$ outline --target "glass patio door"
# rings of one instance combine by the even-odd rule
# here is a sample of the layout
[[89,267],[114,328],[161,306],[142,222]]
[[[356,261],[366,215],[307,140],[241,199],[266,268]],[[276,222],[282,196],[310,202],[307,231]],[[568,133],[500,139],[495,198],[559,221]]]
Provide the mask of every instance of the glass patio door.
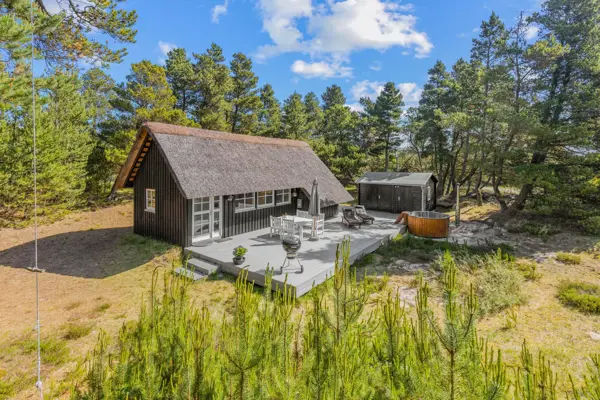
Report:
[[220,237],[221,203],[221,196],[206,196],[208,197],[196,198],[193,201],[193,241],[197,241]]

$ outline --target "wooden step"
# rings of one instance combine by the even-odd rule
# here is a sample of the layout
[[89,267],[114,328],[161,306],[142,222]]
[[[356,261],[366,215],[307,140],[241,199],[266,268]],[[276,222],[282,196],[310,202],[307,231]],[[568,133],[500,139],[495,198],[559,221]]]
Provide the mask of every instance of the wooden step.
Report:
[[197,281],[202,279],[206,279],[208,275],[201,272],[191,270],[183,268],[184,267],[180,267],[175,270],[176,274],[180,275],[193,280],[193,281]]
[[194,267],[196,271],[209,275],[217,272],[219,268],[218,265],[213,264],[199,259],[197,258],[190,258],[188,261],[188,265],[192,266]]

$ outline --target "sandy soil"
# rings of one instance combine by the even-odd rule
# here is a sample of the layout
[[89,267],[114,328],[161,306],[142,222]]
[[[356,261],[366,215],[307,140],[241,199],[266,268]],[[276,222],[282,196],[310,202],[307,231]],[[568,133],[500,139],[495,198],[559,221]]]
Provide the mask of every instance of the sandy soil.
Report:
[[[89,324],[93,326],[92,331],[82,338],[68,341],[69,362],[56,366],[45,363],[42,370],[46,391],[72,371],[94,345],[100,328],[111,334],[115,334],[125,321],[135,318],[139,311],[142,298],[146,297],[150,288],[153,271],[158,267],[160,275],[170,270],[173,262],[180,259],[180,249],[155,241],[132,235],[132,205],[126,204],[91,212],[74,214],[63,220],[39,228],[39,267],[47,271],[39,275],[40,310],[43,340],[55,339],[62,340],[67,324]],[[17,387],[25,389],[13,398],[34,398],[35,358],[33,353],[23,352],[24,343],[33,338],[35,322],[35,274],[25,269],[33,265],[33,228],[0,230],[0,340],[0,381],[18,381]],[[220,313],[233,292],[230,277],[221,280],[205,281],[193,286],[192,294],[197,302],[208,302],[215,313]]]

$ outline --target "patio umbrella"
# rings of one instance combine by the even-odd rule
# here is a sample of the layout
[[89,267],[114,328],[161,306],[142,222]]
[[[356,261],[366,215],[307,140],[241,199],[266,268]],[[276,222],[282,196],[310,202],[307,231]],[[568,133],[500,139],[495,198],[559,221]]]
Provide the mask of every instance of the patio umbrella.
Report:
[[308,212],[312,217],[313,221],[312,222],[312,227],[310,240],[318,240],[317,227],[318,220],[320,212],[320,200],[318,192],[318,183],[316,179],[315,179],[312,186],[310,198],[309,208]]

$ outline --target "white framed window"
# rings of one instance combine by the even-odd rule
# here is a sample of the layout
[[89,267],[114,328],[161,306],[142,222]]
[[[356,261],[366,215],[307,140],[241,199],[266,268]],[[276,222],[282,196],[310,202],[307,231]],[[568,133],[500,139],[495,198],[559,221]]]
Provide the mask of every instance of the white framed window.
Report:
[[234,196],[235,208],[235,212],[240,212],[247,211],[255,209],[255,193],[245,193],[243,194],[239,194]]
[[257,193],[257,204],[258,208],[273,207],[274,205],[274,193],[273,189],[268,191],[262,191]]
[[286,204],[290,204],[291,202],[291,189],[280,189],[282,190],[277,190],[275,191],[276,195],[276,203],[277,205]]
[[146,204],[145,211],[150,212],[155,212],[156,204],[156,196],[155,189],[146,189],[146,199],[145,197]]

